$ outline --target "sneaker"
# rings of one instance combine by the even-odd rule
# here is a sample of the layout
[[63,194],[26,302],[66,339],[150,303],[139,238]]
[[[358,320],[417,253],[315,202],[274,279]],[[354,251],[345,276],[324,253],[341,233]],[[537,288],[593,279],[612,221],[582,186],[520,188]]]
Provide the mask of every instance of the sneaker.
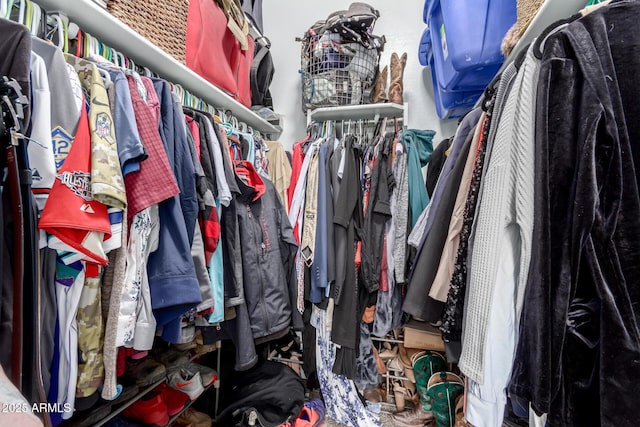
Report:
[[184,368],[180,368],[180,369],[170,373],[168,376],[169,385],[173,388],[187,394],[191,400],[196,400],[204,391],[201,377],[199,371],[193,372]]
[[132,359],[128,359],[126,363],[126,376],[136,385],[142,387],[146,387],[163,379],[167,373],[166,367],[151,358],[139,359],[141,360]]
[[169,373],[178,370],[186,365],[190,362],[189,358],[185,353],[171,349],[167,349],[169,350],[164,351],[157,356],[158,361],[164,365],[168,374]]
[[206,414],[198,411],[190,407],[184,414],[182,414],[180,418],[185,422],[189,423],[193,427],[212,427],[212,419]]
[[201,377],[202,384],[205,388],[212,384],[218,379],[218,375],[216,371],[209,367],[202,365],[194,363],[189,363],[184,367],[188,370],[192,372],[199,372]]
[[124,410],[123,415],[128,418],[146,424],[154,426],[160,426],[165,427],[168,423],[170,418],[166,404],[159,392],[153,391],[134,403],[126,409]]
[[157,390],[161,393],[161,396],[165,403],[167,407],[168,413],[169,416],[173,416],[181,412],[185,407],[190,400],[190,397],[186,394],[171,387],[164,383],[159,386]]
[[180,417],[179,417],[173,422],[172,426],[175,427],[194,427],[192,423],[184,418]]
[[189,341],[191,342],[183,343],[177,343],[172,345],[176,350],[185,352],[197,348],[197,344],[193,341]]
[[319,399],[315,398],[304,404],[301,414],[294,420],[293,427],[317,427],[322,425],[325,415],[325,408],[323,402]]

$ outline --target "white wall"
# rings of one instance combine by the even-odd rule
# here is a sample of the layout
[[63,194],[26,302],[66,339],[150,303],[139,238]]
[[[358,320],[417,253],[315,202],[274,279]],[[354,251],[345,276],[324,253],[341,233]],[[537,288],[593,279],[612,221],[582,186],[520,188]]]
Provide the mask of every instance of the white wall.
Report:
[[[276,70],[271,90],[274,100],[274,110],[284,116],[282,122],[284,130],[280,140],[286,148],[290,148],[296,141],[304,137],[306,130],[306,119],[301,108],[301,81],[298,71],[300,67],[300,43],[295,41],[295,37],[301,37],[311,25],[334,11],[347,9],[351,1],[347,0],[324,0],[320,1],[300,0],[265,0],[263,4],[264,33],[272,41],[272,52]],[[418,129],[431,129],[436,131],[434,144],[454,134],[457,120],[440,121],[436,113],[433,97],[433,90],[429,70],[420,65],[417,56],[420,37],[425,27],[422,18],[424,0],[368,0],[367,3],[380,11],[380,16],[374,29],[375,35],[385,35],[387,42],[380,61],[381,69],[388,63],[392,52],[408,52],[408,59],[404,75],[404,101],[409,103],[409,114],[408,127]]]

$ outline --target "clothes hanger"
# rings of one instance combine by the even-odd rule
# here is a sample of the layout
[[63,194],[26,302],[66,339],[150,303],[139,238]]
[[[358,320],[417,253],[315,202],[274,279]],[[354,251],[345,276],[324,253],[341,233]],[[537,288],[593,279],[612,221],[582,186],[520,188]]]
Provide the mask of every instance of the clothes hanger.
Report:
[[[66,37],[66,33],[64,21],[60,14],[53,14],[48,16],[48,24],[52,27],[47,33],[45,38],[50,41],[57,45],[58,48],[64,52],[65,52],[65,45],[68,45],[68,41]],[[54,40],[57,34],[57,44]]]
[[75,56],[80,57],[82,57],[84,52],[85,35],[83,32],[79,31],[78,32],[76,36],[77,41],[76,44],[76,49]]
[[178,98],[179,98],[182,105],[184,105],[184,91],[181,85],[171,83],[171,89],[172,93],[175,93]]
[[103,55],[109,62],[112,62],[113,56],[113,49],[110,47],[106,46],[106,49]]
[[122,69],[123,67],[124,69],[125,62],[124,55],[118,51],[115,51],[116,55],[115,62],[118,67]]
[[4,18],[5,19],[7,19],[7,12],[9,9],[9,5],[7,0],[0,0],[0,16]]
[[89,33],[85,33],[83,39],[83,44],[81,52],[79,56],[82,57],[90,53],[91,47],[91,41],[92,37]]
[[37,4],[30,1],[29,18],[29,24],[30,34],[33,36],[37,36],[38,32],[38,27],[39,25],[37,16],[39,12],[38,11],[38,6]]
[[26,4],[26,0],[21,0],[18,5],[19,9],[18,20],[19,23],[24,25],[25,23]]
[[108,59],[111,64],[113,64],[115,63],[116,53],[115,49],[114,49],[111,47],[109,47],[109,57]]
[[31,33],[33,36],[37,37],[41,34],[42,16],[42,9],[37,3],[33,3],[33,15]]
[[237,120],[231,115],[229,110],[225,110],[222,119],[223,121],[222,126],[225,130],[228,136],[233,136],[237,138],[239,136],[237,133]]
[[232,128],[232,135],[236,136],[237,137],[239,136],[238,131],[239,127],[239,123],[236,117],[235,117],[231,115],[231,116],[229,121]]
[[33,10],[33,6],[30,0],[23,0],[22,4],[24,4],[24,24],[29,30],[31,33],[31,26],[33,22],[33,16],[32,14]]
[[101,50],[100,45],[101,45],[100,41],[95,38],[95,37],[91,36],[90,49],[88,56],[87,54],[88,57],[96,55],[101,55]]

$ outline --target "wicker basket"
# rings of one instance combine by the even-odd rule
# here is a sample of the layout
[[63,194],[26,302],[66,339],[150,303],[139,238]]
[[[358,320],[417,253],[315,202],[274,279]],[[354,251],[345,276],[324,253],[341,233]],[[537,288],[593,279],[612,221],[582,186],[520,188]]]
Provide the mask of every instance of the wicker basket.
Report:
[[522,35],[526,30],[529,26],[544,2],[546,0],[517,0],[517,16],[518,36],[522,36]]
[[108,0],[108,11],[114,16],[183,64],[186,64],[186,28],[189,4],[189,0]]
[[529,26],[535,17],[545,0],[517,0],[517,21],[509,30],[505,36],[502,43],[501,50],[505,57],[509,55]]

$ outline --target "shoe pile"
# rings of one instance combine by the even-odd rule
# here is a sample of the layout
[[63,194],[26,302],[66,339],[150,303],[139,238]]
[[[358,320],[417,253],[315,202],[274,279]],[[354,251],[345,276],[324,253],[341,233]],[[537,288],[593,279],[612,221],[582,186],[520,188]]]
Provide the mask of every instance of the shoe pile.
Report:
[[[170,417],[180,414],[191,401],[195,400],[204,392],[205,388],[213,384],[218,378],[216,371],[208,367],[191,362],[187,352],[170,348],[156,354],[153,358],[146,355],[138,359],[131,357],[126,360],[126,375],[131,382],[141,387],[147,387],[163,379],[167,380],[126,409],[122,414],[128,419],[149,425],[158,426],[164,426],[168,424]],[[182,426],[188,426],[207,427],[211,426],[211,418],[190,408],[179,418]]]
[[168,377],[168,382],[171,387],[188,395],[191,400],[196,400],[204,391],[204,389],[212,384],[217,380],[218,376],[215,370],[192,362],[177,369],[171,371]]
[[291,422],[287,422],[280,425],[279,427],[318,427],[323,425],[325,417],[325,407],[323,401],[319,398],[314,398],[305,403],[300,414]]
[[[415,391],[416,404],[413,410],[402,411],[398,408],[399,412],[393,415],[393,419],[397,425],[406,427],[425,426],[434,423],[439,427],[449,427],[457,423],[459,418],[462,418],[460,398],[464,391],[464,385],[462,379],[455,374],[447,371],[446,361],[442,355],[436,352],[426,351],[413,351],[400,346],[398,359],[400,363],[396,362],[394,369],[401,369],[410,380],[415,383]],[[408,362],[411,363],[411,369],[407,369]]]
[[301,366],[300,361],[302,357],[302,352],[299,340],[295,335],[293,336],[288,335],[278,342],[275,343],[273,348],[269,355],[268,359],[283,363],[291,368],[299,375],[301,375]]
[[175,415],[182,411],[189,401],[189,396],[162,384],[126,409],[122,414],[127,418],[147,425],[156,426],[166,426],[171,416]]
[[189,408],[177,419],[173,425],[177,427],[212,427],[212,419],[207,414],[197,411],[193,408]]

